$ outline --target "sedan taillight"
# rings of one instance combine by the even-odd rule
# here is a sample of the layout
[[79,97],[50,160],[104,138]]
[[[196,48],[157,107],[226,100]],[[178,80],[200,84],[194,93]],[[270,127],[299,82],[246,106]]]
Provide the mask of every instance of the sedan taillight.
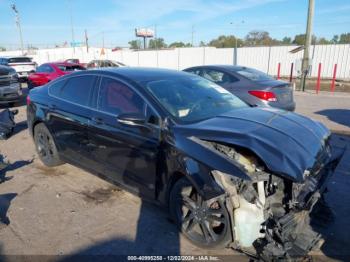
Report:
[[250,94],[254,96],[259,98],[260,99],[271,102],[273,102],[277,101],[276,95],[272,92],[266,91],[252,90],[254,91],[248,91],[249,93]]

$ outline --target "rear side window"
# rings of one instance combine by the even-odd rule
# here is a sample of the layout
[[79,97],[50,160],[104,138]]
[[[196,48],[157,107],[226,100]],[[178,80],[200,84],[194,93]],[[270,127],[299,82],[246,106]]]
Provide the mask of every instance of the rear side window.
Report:
[[44,65],[39,66],[36,70],[37,73],[49,73],[54,72],[54,69],[49,65],[44,64]]
[[186,72],[194,74],[201,76],[202,74],[202,70],[200,69],[191,69],[189,70],[185,70]]
[[266,74],[260,71],[250,68],[245,68],[241,69],[234,72],[244,77],[250,79],[248,80],[257,81],[255,82],[263,81],[274,80],[273,78]]
[[26,57],[16,57],[14,58],[10,58],[8,59],[8,63],[28,63],[32,62],[31,59],[32,58]]
[[226,73],[220,71],[214,70],[204,70],[203,75],[203,77],[217,84],[222,85],[231,83],[235,82],[240,80]]
[[98,105],[98,109],[102,111],[117,115],[125,113],[139,113],[144,114],[145,103],[141,97],[132,89],[126,85],[119,81],[110,78],[104,77],[101,82],[99,97]]
[[57,97],[59,97],[61,90],[65,84],[66,82],[66,80],[57,80],[59,81],[55,80],[57,81],[52,82],[49,88],[49,91],[50,95]]
[[90,95],[92,91],[96,81],[96,77],[91,75],[87,76],[80,76],[72,77],[66,80],[60,81],[51,85],[50,90],[50,94],[64,100],[81,105],[86,106],[89,104]]
[[63,65],[58,65],[57,67],[62,71],[66,72],[69,71],[76,71],[85,70],[85,68],[79,65],[71,65],[67,66]]

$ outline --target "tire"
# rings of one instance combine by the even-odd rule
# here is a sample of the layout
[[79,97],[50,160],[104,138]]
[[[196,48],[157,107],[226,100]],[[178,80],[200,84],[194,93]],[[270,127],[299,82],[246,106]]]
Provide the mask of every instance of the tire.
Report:
[[49,167],[52,167],[60,165],[64,163],[64,162],[60,160],[57,149],[52,136],[50,132],[47,128],[43,123],[40,123],[35,126],[34,131],[34,140],[37,153],[40,159],[43,163],[45,165]]
[[230,216],[224,203],[220,200],[204,201],[202,197],[197,192],[191,183],[187,178],[183,177],[177,181],[170,192],[169,203],[170,214],[182,233],[195,245],[202,248],[213,249],[220,249],[228,246],[229,243],[232,242],[232,234],[230,222]]

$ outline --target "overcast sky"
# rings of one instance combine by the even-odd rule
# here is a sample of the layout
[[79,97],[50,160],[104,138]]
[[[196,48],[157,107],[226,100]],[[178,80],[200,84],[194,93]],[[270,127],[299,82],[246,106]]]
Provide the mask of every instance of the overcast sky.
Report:
[[[168,44],[175,41],[191,42],[192,25],[194,29],[194,44],[198,44],[200,40],[207,42],[220,35],[234,34],[243,37],[251,30],[264,30],[269,32],[272,37],[280,39],[286,36],[293,36],[305,31],[307,9],[307,0],[177,0],[173,1],[157,0],[65,0],[58,1],[51,0],[0,0],[0,46],[18,45],[18,34],[15,24],[14,13],[10,7],[11,3],[15,3],[20,13],[24,43],[41,47],[47,45],[59,44],[72,41],[70,11],[72,12],[75,41],[83,41],[84,29],[87,29],[91,44],[102,45],[102,32],[104,32],[106,46],[128,46],[128,41],[135,39],[134,32],[134,27],[144,27],[157,28],[157,36],[165,39]],[[314,35],[330,38],[336,34],[350,31],[350,0],[315,0]]]

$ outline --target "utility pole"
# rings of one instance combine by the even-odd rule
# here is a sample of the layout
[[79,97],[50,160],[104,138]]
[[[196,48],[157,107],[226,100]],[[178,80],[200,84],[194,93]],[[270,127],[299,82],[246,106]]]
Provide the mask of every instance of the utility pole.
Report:
[[[236,67],[237,63],[237,57],[238,51],[237,49],[238,45],[237,38],[237,34],[234,35],[235,39],[235,43],[234,54],[234,59],[233,63]],[[242,20],[241,22],[243,25],[244,21],[244,20]],[[234,25],[234,23],[232,22],[229,24]],[[236,24],[236,27],[238,27],[238,24]]]
[[87,53],[89,52],[89,48],[88,39],[87,31],[85,28],[85,42]]
[[158,42],[157,37],[157,26],[155,23],[154,29],[154,33],[155,47],[156,51],[157,49],[158,46],[157,45],[157,40]]
[[302,63],[302,67],[301,69],[302,73],[300,83],[300,88],[304,93],[305,89],[305,83],[309,70],[310,59],[309,56],[310,47],[312,39],[312,27],[314,12],[314,0],[309,0],[308,11],[307,21],[306,34],[305,41],[305,45]]
[[73,52],[75,55],[75,43],[74,30],[73,21],[72,6],[71,1],[69,0],[69,5],[70,15],[71,31],[72,38]]
[[24,51],[23,40],[21,26],[19,13],[14,3],[13,5],[12,3],[11,7],[15,13],[16,17],[15,19],[17,27],[18,27],[20,39],[20,43],[22,54],[23,55],[24,55]]
[[194,39],[194,33],[195,33],[194,29],[194,25],[192,25],[191,36],[191,47],[193,47]]

